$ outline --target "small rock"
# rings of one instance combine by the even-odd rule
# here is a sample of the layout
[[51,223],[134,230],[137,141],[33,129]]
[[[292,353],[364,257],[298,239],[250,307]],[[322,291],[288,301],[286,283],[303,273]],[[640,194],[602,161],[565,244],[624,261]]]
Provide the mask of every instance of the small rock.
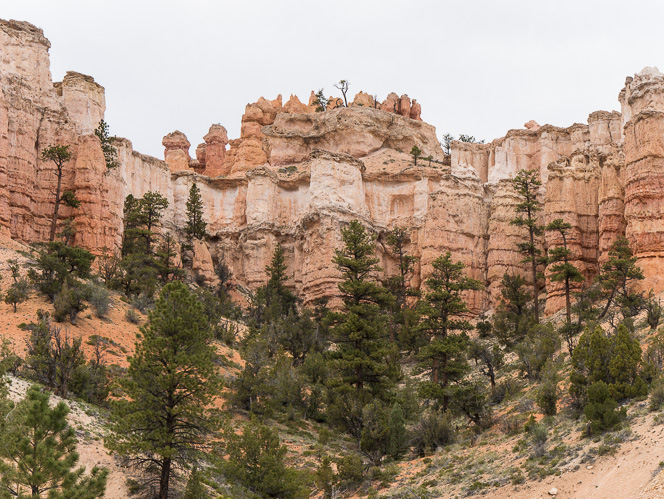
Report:
[[591,470],[595,467],[592,465],[588,465],[586,468],[586,469]]
[[553,488],[549,490],[548,494],[552,496],[556,496],[558,493],[558,492],[557,488],[553,487]]

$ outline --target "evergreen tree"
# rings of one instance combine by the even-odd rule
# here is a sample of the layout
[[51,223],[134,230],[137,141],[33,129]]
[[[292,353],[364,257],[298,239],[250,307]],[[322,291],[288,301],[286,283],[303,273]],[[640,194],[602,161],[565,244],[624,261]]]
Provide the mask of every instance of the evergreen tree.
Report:
[[76,277],[84,279],[89,277],[95,256],[86,250],[78,247],[68,246],[61,242],[55,241],[47,244],[40,250],[35,263],[28,273],[28,277],[37,287],[43,293],[53,300],[61,290],[67,278],[72,279]]
[[220,392],[221,382],[215,368],[216,353],[211,342],[211,331],[201,306],[186,286],[179,282],[171,282],[164,287],[154,309],[150,314],[148,324],[141,329],[134,356],[130,357],[127,375],[119,381],[127,396],[113,402],[114,434],[106,440],[106,446],[149,470],[156,470],[159,475],[159,499],[167,499],[173,466],[187,462],[199,450],[208,447],[210,433],[218,428],[218,421],[210,407]]
[[584,281],[581,273],[570,261],[572,256],[567,243],[567,231],[571,228],[571,224],[565,222],[561,219],[556,219],[547,225],[546,231],[557,231],[560,235],[562,239],[562,246],[549,249],[549,263],[553,265],[549,266],[550,277],[553,282],[562,282],[564,287],[566,310],[566,321],[567,327],[571,327],[572,321],[572,308],[571,301],[572,283]]
[[587,387],[598,382],[606,383],[614,400],[618,400],[647,395],[647,386],[641,373],[642,351],[638,340],[632,336],[627,327],[621,324],[610,338],[599,325],[593,331],[586,331],[581,337],[572,357],[572,371],[570,375],[570,393],[579,405],[585,405],[587,398]]
[[188,244],[191,245],[194,239],[203,240],[208,237],[207,230],[206,232],[207,224],[204,219],[203,206],[202,198],[198,187],[196,183],[193,183],[190,190],[188,199],[186,203],[186,209],[187,219],[184,230]]
[[5,295],[4,300],[6,304],[12,304],[15,313],[17,310],[17,305],[27,300],[29,295],[29,283],[25,278],[21,278],[12,284],[8,289]]
[[241,435],[237,435],[231,428],[224,432],[226,450],[228,454],[228,459],[222,461],[221,467],[227,477],[240,483],[263,497],[285,499],[294,499],[302,497],[308,497],[308,493],[298,482],[298,473],[284,464],[287,449],[285,445],[280,445],[279,438],[277,431],[252,419],[252,421],[246,424]]
[[429,290],[421,304],[422,319],[420,329],[428,341],[420,353],[421,366],[430,373],[430,381],[422,385],[421,391],[424,397],[441,401],[443,411],[447,411],[450,396],[449,389],[451,383],[460,380],[469,367],[465,357],[468,339],[467,332],[474,328],[465,317],[469,310],[462,295],[464,291],[481,289],[482,285],[476,280],[466,277],[463,272],[465,265],[460,262],[453,262],[449,251],[435,260],[432,264],[433,270],[426,283]]
[[390,340],[393,344],[398,337],[401,346],[411,350],[416,350],[419,346],[417,342],[418,337],[413,327],[417,320],[416,310],[408,305],[408,298],[417,296],[417,292],[410,287],[409,283],[414,271],[414,266],[418,258],[407,253],[405,248],[408,238],[406,229],[397,226],[387,234],[387,242],[398,262],[398,274],[387,278],[384,283],[385,287],[393,294],[395,298],[390,328]]
[[94,466],[89,475],[84,475],[85,468],[74,469],[80,457],[76,451],[76,439],[74,429],[68,426],[66,419],[69,409],[64,402],[59,402],[54,408],[49,407],[49,392],[41,392],[38,387],[32,386],[28,391],[26,397],[12,412],[0,446],[0,497],[64,499],[68,498],[91,499],[104,496],[108,471]]
[[50,230],[49,241],[53,242],[55,239],[59,208],[62,200],[61,196],[62,180],[65,164],[71,160],[72,154],[68,145],[52,145],[43,150],[41,157],[43,161],[52,161],[56,167],[57,185],[56,183],[54,208],[51,220],[51,226]]
[[195,466],[191,473],[185,489],[183,495],[183,499],[208,499],[211,497],[207,494],[206,489],[201,479],[200,472]]
[[514,187],[523,199],[516,207],[517,215],[510,223],[517,226],[526,228],[528,232],[528,241],[518,244],[519,251],[525,256],[523,263],[530,263],[533,289],[533,309],[535,322],[539,324],[539,286],[538,281],[539,277],[538,268],[541,263],[541,251],[538,247],[537,238],[543,234],[543,226],[538,223],[537,219],[538,213],[541,209],[541,205],[537,198],[538,190],[542,183],[538,178],[539,174],[537,170],[520,170],[512,181]]
[[392,385],[398,374],[395,366],[385,362],[392,352],[384,333],[385,323],[380,311],[380,306],[387,299],[386,290],[375,281],[375,273],[379,271],[378,260],[374,255],[374,239],[357,220],[353,220],[346,228],[342,229],[343,248],[335,250],[333,261],[341,272],[343,280],[339,285],[343,303],[343,311],[329,314],[334,325],[332,333],[337,349],[331,353],[333,365],[341,379],[341,384],[353,386],[359,393],[367,389],[374,394],[384,393],[386,389]]
[[532,297],[524,288],[526,283],[525,279],[518,275],[505,273],[501,282],[501,300],[494,318],[493,333],[501,344],[510,347],[522,341],[535,324],[532,308],[527,306]]
[[391,458],[396,460],[402,457],[407,448],[407,437],[403,412],[400,405],[395,402],[391,409],[389,423],[389,435],[387,445],[387,453]]
[[104,154],[105,162],[108,170],[116,169],[119,165],[117,157],[117,150],[113,143],[116,139],[115,135],[112,138],[109,134],[109,125],[102,119],[95,130],[95,134],[100,141],[103,154]]
[[469,356],[474,360],[476,365],[479,366],[481,373],[489,378],[491,389],[495,388],[496,371],[502,367],[504,360],[504,354],[498,344],[493,344],[488,341],[483,341],[478,339],[470,342],[469,349]]
[[265,269],[268,279],[265,289],[265,296],[266,308],[269,315],[266,320],[272,319],[273,320],[286,316],[291,310],[295,310],[296,298],[294,294],[287,288],[285,284],[288,279],[287,272],[287,266],[285,262],[285,255],[283,247],[278,243],[275,247],[272,259],[270,263]]
[[637,314],[643,306],[643,297],[641,293],[632,291],[631,287],[632,281],[645,279],[642,271],[637,265],[637,259],[633,254],[626,238],[621,237],[612,244],[609,251],[609,258],[601,267],[598,281],[606,299],[606,303],[598,318],[602,319],[614,303],[619,308],[624,318],[631,317]]

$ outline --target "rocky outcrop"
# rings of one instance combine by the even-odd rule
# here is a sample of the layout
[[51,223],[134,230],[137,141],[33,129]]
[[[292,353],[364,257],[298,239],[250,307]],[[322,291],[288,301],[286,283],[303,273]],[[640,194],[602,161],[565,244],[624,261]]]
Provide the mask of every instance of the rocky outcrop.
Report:
[[664,290],[664,277],[662,273],[662,259],[664,255],[664,219],[662,215],[662,207],[664,203],[664,75],[655,68],[646,68],[632,79],[628,79],[619,97],[623,108],[624,132],[625,177],[624,175],[626,234],[642,268],[648,279],[644,286],[651,287],[657,292]]
[[[134,152],[130,140],[117,139],[119,168],[108,172],[94,128],[105,112],[104,89],[90,77],[71,72],[60,83],[52,84],[48,66],[48,42],[39,29],[26,23],[0,20],[0,230],[26,242],[46,240],[53,202],[54,166],[40,159],[41,151],[50,144],[68,144],[74,154],[64,176],[64,188],[75,191],[82,204],[77,210],[62,209],[62,217],[75,216],[77,225],[76,243],[98,253],[117,249],[121,236],[123,200],[129,194],[139,197],[148,191],[158,191],[169,201],[163,227],[177,235],[184,223],[189,189],[195,181],[200,189],[211,239],[194,252],[196,271],[204,280],[214,280],[212,262],[223,254],[238,284],[254,288],[265,282],[264,269],[277,242],[284,246],[291,284],[307,303],[321,296],[335,297],[339,275],[330,260],[341,243],[341,226],[356,218],[377,236],[379,257],[385,272],[395,271],[397,265],[387,246],[385,234],[396,226],[408,228],[408,251],[419,258],[411,284],[417,287],[425,281],[435,257],[447,251],[466,264],[469,275],[485,283],[487,289],[467,294],[474,312],[490,310],[499,300],[499,284],[505,272],[526,274],[516,244],[524,239],[523,229],[510,224],[518,198],[509,180],[521,169],[536,169],[541,177],[542,225],[560,217],[571,224],[568,240],[574,261],[588,280],[594,276],[616,238],[626,233],[647,276],[644,286],[664,290],[660,263],[664,254],[664,224],[660,212],[664,182],[664,75],[650,68],[629,79],[620,95],[622,113],[602,111],[590,114],[588,123],[562,128],[532,122],[486,144],[453,142],[449,166],[432,127],[421,121],[419,102],[392,92],[382,103],[366,93],[357,93],[350,106],[315,113],[312,98],[306,105],[293,95],[286,101],[261,99],[245,108],[240,137],[229,141],[224,126],[213,125],[191,159],[186,135],[176,131],[164,137],[164,161]],[[548,313],[562,307],[562,291],[548,276],[542,295]],[[556,233],[547,233],[540,242],[544,250],[559,244]],[[408,152],[416,145],[429,160],[414,161]]]
[[431,155],[436,159],[443,159],[443,153],[433,127],[422,122],[417,122],[376,109],[360,107],[358,108],[339,108],[324,113],[302,114],[278,114],[273,124],[262,128],[270,164],[277,166],[301,162],[315,149],[322,149],[337,153],[348,154],[357,158],[366,156],[382,148],[387,148],[408,153],[415,144],[423,151],[423,156]]
[[[225,165],[226,153],[226,146],[228,143],[227,130],[222,126],[217,124],[213,124],[204,138],[205,144],[203,155],[205,165],[204,174],[213,177],[221,175],[227,175],[230,171],[229,165]],[[199,152],[197,148],[197,158],[201,161],[199,157]]]
[[171,171],[178,171],[190,169],[191,158],[189,154],[189,149],[191,145],[185,134],[177,130],[163,137],[162,144],[165,148],[164,154],[164,158]]

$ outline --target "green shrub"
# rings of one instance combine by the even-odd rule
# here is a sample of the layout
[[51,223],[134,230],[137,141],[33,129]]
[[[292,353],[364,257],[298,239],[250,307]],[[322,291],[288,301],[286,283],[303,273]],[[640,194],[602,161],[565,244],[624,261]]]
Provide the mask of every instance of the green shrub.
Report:
[[615,429],[620,426],[621,422],[626,416],[626,412],[624,408],[618,410],[617,402],[612,398],[609,386],[602,381],[598,381],[589,386],[587,391],[588,403],[584,409],[584,413],[589,421],[588,437],[592,434]]
[[337,459],[337,468],[340,481],[355,484],[361,482],[364,476],[364,465],[360,457],[355,454],[348,454]]
[[554,416],[557,412],[558,392],[556,383],[551,382],[544,382],[538,391],[536,401],[543,414],[549,416]]

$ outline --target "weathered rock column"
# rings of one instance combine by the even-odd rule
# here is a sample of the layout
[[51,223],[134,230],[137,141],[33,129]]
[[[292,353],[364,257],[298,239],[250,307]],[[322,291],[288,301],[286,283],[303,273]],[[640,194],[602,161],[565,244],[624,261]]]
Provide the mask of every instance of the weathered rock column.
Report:
[[210,128],[208,134],[204,136],[205,146],[205,175],[212,177],[230,174],[230,165],[225,165],[226,147],[228,143],[227,130],[222,126],[214,123]]
[[625,201],[626,235],[649,284],[657,292],[664,290],[664,276],[661,269],[664,261],[664,75],[655,68],[645,68],[632,79],[627,80],[625,88],[621,91],[619,98],[626,114],[624,127],[625,177]]
[[177,130],[163,137],[162,144],[165,147],[164,158],[170,170],[173,171],[192,170],[191,169],[189,164],[191,160],[189,153],[190,143],[184,133]]

